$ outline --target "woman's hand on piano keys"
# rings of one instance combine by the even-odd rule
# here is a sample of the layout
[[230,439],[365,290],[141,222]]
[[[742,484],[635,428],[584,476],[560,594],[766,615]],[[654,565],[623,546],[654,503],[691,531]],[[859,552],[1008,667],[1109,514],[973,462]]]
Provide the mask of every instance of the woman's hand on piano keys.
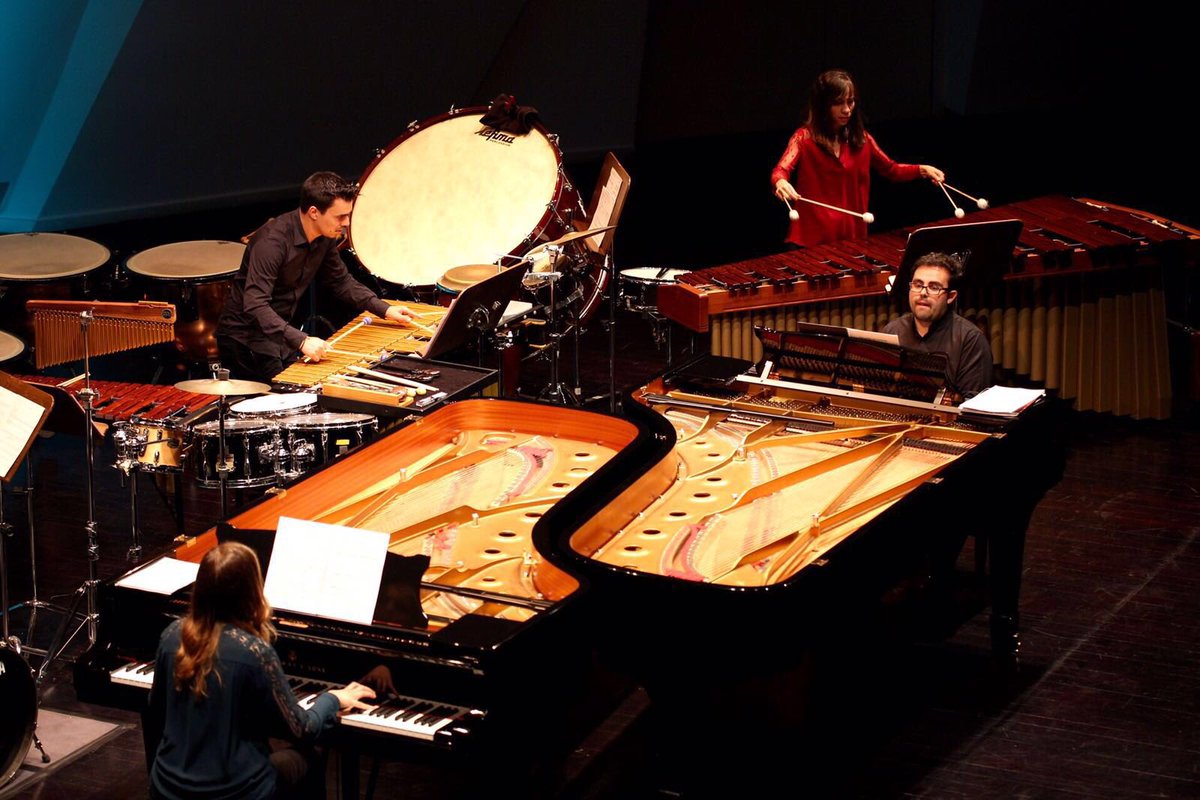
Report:
[[372,699],[376,696],[374,689],[356,682],[352,682],[341,689],[330,690],[330,694],[336,697],[339,703],[339,712],[344,713],[356,710],[370,710],[374,707],[361,701],[365,698]]

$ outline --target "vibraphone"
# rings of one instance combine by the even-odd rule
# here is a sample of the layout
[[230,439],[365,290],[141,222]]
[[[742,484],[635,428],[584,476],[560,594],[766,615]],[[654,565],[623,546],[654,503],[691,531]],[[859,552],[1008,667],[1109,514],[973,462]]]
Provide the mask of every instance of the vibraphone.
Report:
[[[1078,408],[1148,418],[1169,417],[1171,400],[1163,271],[1195,261],[1200,253],[1200,232],[1144,212],[1086,199],[1047,196],[970,213],[967,222],[1018,219],[1023,226],[1009,269],[1001,285],[965,288],[955,304],[989,335],[995,363],[1017,379],[1053,390]],[[801,321],[876,330],[905,311],[887,292],[900,267],[910,228],[856,241],[836,242],[687,273],[658,291],[659,313],[697,332],[711,332],[711,353],[756,360],[762,355],[753,333],[755,324],[790,331]],[[961,224],[963,220],[949,218],[917,227]]]
[[404,303],[415,315],[419,327],[388,321],[365,311],[328,338],[332,350],[319,362],[296,361],[273,378],[273,383],[286,390],[316,389],[326,394],[388,405],[403,405],[407,393],[384,386],[371,386],[372,380],[356,375],[357,371],[378,365],[388,354],[417,352],[428,343],[434,330],[445,316],[447,309],[441,306],[417,303]]

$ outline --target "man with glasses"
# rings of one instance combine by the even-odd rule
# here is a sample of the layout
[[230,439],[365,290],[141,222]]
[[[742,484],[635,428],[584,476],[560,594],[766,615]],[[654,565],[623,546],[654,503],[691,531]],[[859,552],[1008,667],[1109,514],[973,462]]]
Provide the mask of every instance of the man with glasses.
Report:
[[965,400],[992,385],[992,356],[988,340],[976,326],[956,313],[953,306],[958,294],[953,287],[963,272],[960,259],[950,255],[936,252],[923,255],[916,260],[908,290],[908,298],[911,311],[886,325],[882,332],[897,335],[901,346],[928,352],[941,352],[947,355],[947,381]]

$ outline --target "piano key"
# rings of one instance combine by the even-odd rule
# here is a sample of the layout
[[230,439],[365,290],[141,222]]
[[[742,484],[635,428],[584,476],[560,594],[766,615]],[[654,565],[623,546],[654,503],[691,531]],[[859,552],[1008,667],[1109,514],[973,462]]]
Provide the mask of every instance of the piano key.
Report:
[[[338,719],[341,724],[385,733],[432,740],[437,732],[469,716],[482,716],[482,711],[403,695],[390,695],[373,709],[340,715]],[[149,689],[154,681],[154,662],[139,662],[125,665],[110,672],[112,683]],[[331,689],[340,688],[341,684],[325,681],[288,676],[288,681],[301,707],[310,709],[320,694]]]

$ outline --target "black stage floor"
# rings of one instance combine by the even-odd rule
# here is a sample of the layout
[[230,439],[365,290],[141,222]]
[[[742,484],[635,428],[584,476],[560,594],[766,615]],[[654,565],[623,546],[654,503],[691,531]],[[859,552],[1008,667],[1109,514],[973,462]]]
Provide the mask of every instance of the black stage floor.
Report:
[[[1029,532],[1024,580],[1022,661],[1015,674],[997,670],[989,654],[986,611],[973,583],[970,542],[959,561],[959,589],[950,605],[929,610],[918,584],[899,594],[876,626],[846,633],[837,649],[817,654],[810,716],[793,732],[729,731],[716,713],[709,719],[714,737],[732,735],[752,744],[738,749],[734,765],[682,760],[693,786],[716,768],[742,776],[745,797],[766,785],[792,786],[788,794],[818,797],[1200,797],[1200,675],[1196,667],[1200,649],[1200,586],[1200,431],[1193,416],[1153,423],[1087,414],[1070,414],[1066,438],[1070,448],[1065,477],[1040,504]],[[567,798],[671,797],[679,788],[678,775],[665,767],[669,744],[658,739],[653,705],[635,686],[546,778],[552,796]],[[61,602],[88,577],[83,437],[59,432],[35,444],[34,498],[39,598]],[[19,798],[144,798],[148,796],[137,716],[76,701],[66,659],[52,665],[40,696],[43,707],[129,723],[134,728],[20,794]],[[150,556],[166,548],[179,529],[192,534],[210,526],[220,513],[216,492],[181,481],[182,527],[176,524],[173,499],[150,475],[140,476],[138,498],[145,549]],[[124,569],[131,539],[129,490],[121,486],[110,441],[96,450],[94,472],[100,579],[112,578]],[[464,769],[388,761],[382,764],[375,798],[455,797],[463,787]],[[665,365],[667,353],[641,316],[621,311],[616,363],[621,385],[637,385]],[[8,548],[12,602],[31,597],[25,500],[5,487],[5,517],[16,528]],[[583,396],[602,393],[607,383],[607,338],[597,325],[582,343]],[[525,390],[534,392],[546,373],[536,364],[526,373]],[[34,644],[43,641],[55,619],[44,614],[34,632]],[[997,505],[1004,502],[1004,475],[995,475]],[[24,611],[13,613],[15,632],[24,634]],[[675,336],[675,356],[688,344],[686,336]],[[780,620],[779,636],[788,636],[788,620]],[[81,640],[66,655],[78,655]]]

